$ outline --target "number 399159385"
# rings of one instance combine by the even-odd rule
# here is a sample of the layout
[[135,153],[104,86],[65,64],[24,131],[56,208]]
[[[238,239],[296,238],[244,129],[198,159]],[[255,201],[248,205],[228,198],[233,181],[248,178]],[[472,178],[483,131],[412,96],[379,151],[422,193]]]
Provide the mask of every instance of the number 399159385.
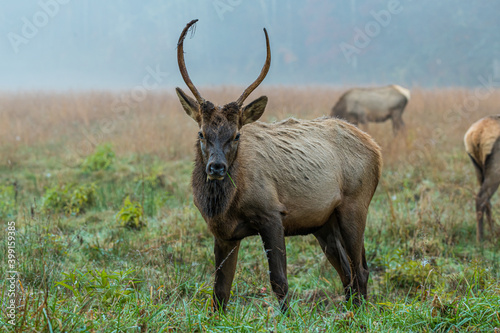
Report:
[[7,231],[8,261],[8,265],[11,270],[15,269],[16,259],[15,247],[16,233],[15,223],[16,222],[12,221],[8,223]]

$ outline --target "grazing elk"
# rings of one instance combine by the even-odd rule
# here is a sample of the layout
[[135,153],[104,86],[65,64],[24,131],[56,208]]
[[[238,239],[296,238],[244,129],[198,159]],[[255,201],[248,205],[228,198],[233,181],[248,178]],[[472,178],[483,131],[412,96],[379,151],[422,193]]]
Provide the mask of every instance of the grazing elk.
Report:
[[271,124],[256,121],[262,116],[267,103],[267,97],[263,96],[244,106],[244,101],[264,79],[270,67],[271,57],[268,35],[265,29],[267,57],[260,75],[235,102],[217,106],[203,99],[189,77],[184,61],[183,42],[188,30],[198,20],[193,20],[183,29],[178,42],[178,63],[183,79],[196,99],[191,98],[178,87],[176,92],[186,113],[196,121],[199,127],[192,183],[194,201],[214,237],[214,249],[215,257],[214,310],[225,310],[235,272],[240,241],[249,236],[260,235],[267,255],[271,285],[283,312],[288,309],[288,291],[285,236],[314,234],[326,256],[340,276],[348,299],[354,295],[353,301],[358,304],[367,294],[368,269],[365,256],[364,233],[368,207],[378,184],[381,171],[381,155],[379,147],[368,135],[348,123],[328,117],[309,121],[291,119]]
[[370,88],[353,88],[344,93],[332,109],[331,116],[344,119],[357,126],[360,124],[366,124],[369,122],[382,122],[392,118],[393,131],[395,136],[404,127],[404,123],[402,119],[402,114],[410,98],[410,90],[397,85],[390,85],[390,86]]
[[483,118],[476,122],[469,128],[464,137],[465,148],[474,165],[480,189],[476,197],[477,241],[482,242],[484,235],[483,219],[485,214],[492,234],[494,233],[494,223],[492,217],[490,199],[496,191],[500,183],[500,114]]

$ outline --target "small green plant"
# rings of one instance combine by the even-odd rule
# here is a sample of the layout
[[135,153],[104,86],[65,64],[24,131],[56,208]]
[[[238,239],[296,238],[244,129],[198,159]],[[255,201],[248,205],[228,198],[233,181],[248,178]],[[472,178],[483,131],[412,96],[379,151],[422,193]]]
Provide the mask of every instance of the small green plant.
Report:
[[153,169],[146,173],[141,174],[135,177],[134,180],[138,187],[145,187],[153,189],[159,188],[163,188],[166,186],[165,181],[165,177],[161,169],[157,168],[153,168]]
[[158,211],[160,207],[164,206],[167,201],[172,197],[167,188],[170,184],[164,175],[161,168],[152,168],[149,172],[140,174],[134,178],[135,185],[132,195],[141,199],[144,213],[147,216],[154,216]]
[[143,209],[140,203],[136,202],[132,202],[128,195],[124,201],[123,206],[116,216],[117,221],[123,226],[130,229],[134,229],[138,230],[145,226],[146,224],[143,218],[144,212],[143,214]]
[[104,269],[101,271],[93,270],[83,273],[76,268],[73,272],[67,273],[62,273],[65,277],[63,281],[56,282],[56,284],[65,288],[71,291],[76,300],[80,303],[86,302],[94,299],[107,305],[111,305],[124,302],[133,294],[135,285],[141,281],[130,277],[134,270],[121,271],[108,273]]
[[426,284],[426,282],[430,282],[429,279],[432,270],[432,266],[428,263],[420,261],[410,260],[406,260],[401,264],[396,267],[389,269],[386,273],[386,279],[391,281],[400,288],[404,288],[413,287]]
[[86,157],[81,166],[82,170],[85,172],[90,172],[110,169],[115,159],[115,154],[112,148],[111,144],[104,144],[96,147],[94,153]]
[[73,184],[58,186],[53,187],[47,190],[43,198],[42,209],[45,211],[52,211],[58,213],[64,213],[70,215],[77,215],[83,213],[94,205],[96,200],[96,187],[94,183],[77,186]]
[[403,251],[399,249],[387,254],[377,261],[385,268],[385,279],[386,283],[389,283],[400,288],[406,288],[421,285],[432,282],[432,278],[431,273],[433,269],[432,265],[428,262],[424,260],[409,260],[404,255]]
[[0,219],[9,219],[14,217],[15,213],[15,191],[14,186],[10,185],[6,186],[1,184],[0,189]]

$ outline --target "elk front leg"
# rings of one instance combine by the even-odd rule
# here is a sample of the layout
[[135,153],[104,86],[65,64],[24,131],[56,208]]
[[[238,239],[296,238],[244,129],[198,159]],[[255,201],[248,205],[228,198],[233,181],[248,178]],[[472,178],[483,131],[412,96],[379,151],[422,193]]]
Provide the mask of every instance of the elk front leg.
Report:
[[238,252],[239,251],[240,241],[225,241],[221,239],[215,238],[214,252],[215,256],[215,265],[216,269],[213,295],[214,311],[218,311],[220,310],[225,311],[226,306],[230,296],[230,291],[236,268]]
[[273,291],[276,295],[280,304],[281,311],[284,313],[288,310],[288,287],[286,261],[286,251],[284,235],[284,231],[280,220],[279,224],[271,225],[264,228],[259,232],[261,236],[266,254],[268,259],[270,280]]

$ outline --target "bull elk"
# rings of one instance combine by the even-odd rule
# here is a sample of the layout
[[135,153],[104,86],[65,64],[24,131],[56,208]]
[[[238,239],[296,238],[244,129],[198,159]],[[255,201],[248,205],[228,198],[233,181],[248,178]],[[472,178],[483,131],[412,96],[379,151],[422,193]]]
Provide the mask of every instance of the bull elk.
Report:
[[390,85],[390,86],[370,88],[354,88],[344,93],[332,109],[331,116],[344,119],[357,126],[361,124],[365,125],[369,122],[383,122],[391,118],[394,135],[400,130],[404,128],[404,123],[402,119],[403,112],[410,98],[410,90],[397,85]]
[[476,197],[476,209],[477,231],[476,235],[478,243],[482,241],[484,237],[483,219],[485,214],[492,235],[494,231],[494,223],[492,217],[490,199],[496,191],[500,183],[500,114],[483,118],[471,125],[464,137],[465,148],[474,166],[480,187],[479,191]]
[[271,124],[256,121],[262,116],[268,100],[265,95],[244,106],[244,101],[264,79],[270,67],[271,57],[268,34],[264,28],[267,51],[266,61],[258,77],[236,101],[222,106],[216,106],[202,97],[190,79],[184,61],[183,41],[189,29],[198,20],[193,20],[183,29],[178,42],[178,65],[183,78],[195,98],[191,98],[178,87],[176,92],[185,111],[199,126],[192,183],[194,201],[214,237],[215,277],[213,296],[215,310],[225,310],[235,272],[240,241],[249,236],[260,235],[267,255],[271,285],[284,313],[288,308],[288,290],[285,236],[314,234],[329,261],[340,275],[347,298],[352,298],[358,305],[367,294],[367,284],[369,273],[365,256],[364,233],[368,207],[378,184],[381,171],[381,155],[379,147],[368,135],[348,123],[328,117],[308,121],[291,119]]

